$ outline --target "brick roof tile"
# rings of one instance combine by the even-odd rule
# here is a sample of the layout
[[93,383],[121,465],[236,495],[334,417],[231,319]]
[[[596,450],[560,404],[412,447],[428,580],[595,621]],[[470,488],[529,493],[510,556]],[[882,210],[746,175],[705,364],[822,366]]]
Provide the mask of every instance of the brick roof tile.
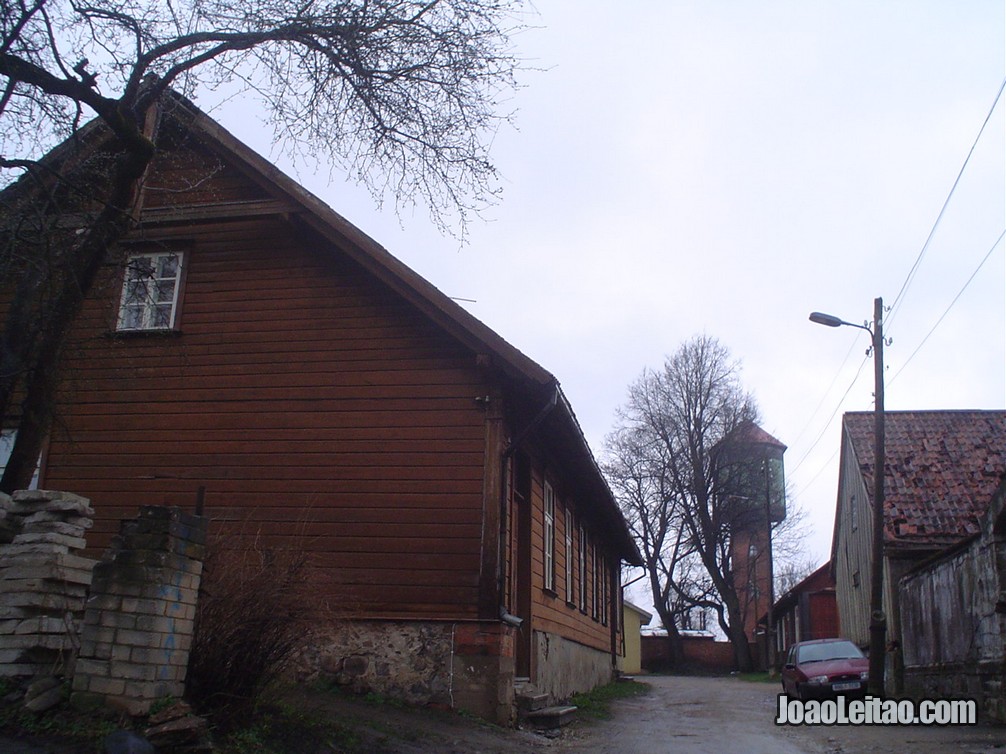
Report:
[[[891,546],[947,546],[979,531],[980,522],[1006,469],[1006,411],[962,411],[892,411],[885,414],[885,542]],[[874,412],[851,412],[844,415],[844,428],[850,438],[869,494],[873,494],[874,464]]]

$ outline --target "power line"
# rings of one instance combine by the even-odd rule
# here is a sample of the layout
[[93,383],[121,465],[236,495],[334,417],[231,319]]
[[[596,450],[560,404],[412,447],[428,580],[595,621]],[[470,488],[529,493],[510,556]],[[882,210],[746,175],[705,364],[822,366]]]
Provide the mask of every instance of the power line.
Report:
[[836,383],[851,355],[857,346],[857,341],[853,340],[843,360],[814,410],[812,412],[794,440],[793,445],[798,444],[808,429],[813,423]]
[[[998,90],[994,100],[931,229],[923,246],[908,273],[890,309],[890,315],[886,318],[885,327],[890,335],[890,327],[913,280],[975,150],[1006,88],[1006,78],[1004,78]],[[972,281],[1006,234],[1005,230],[993,245],[964,285],[930,331],[889,382],[893,382],[923,346]],[[795,473],[808,458],[827,432],[832,422],[851,390],[858,380],[869,357],[868,355],[860,365],[854,378],[826,422],[821,432],[789,473]],[[801,437],[817,414],[841,371],[841,367],[805,426],[800,430]],[[805,486],[804,491],[821,474],[834,457],[834,452]],[[849,356],[848,352],[842,365],[843,367]]]
[[[840,409],[846,398],[858,380],[862,372],[864,366],[869,360],[869,356],[866,356],[860,364],[852,381],[838,402],[834,410],[826,422],[824,427],[817,437],[797,463],[790,471],[790,473],[795,473],[822,439],[830,427],[831,423]],[[819,471],[814,477],[815,479],[821,472]]]
[[890,333],[890,326],[916,273],[952,198],[964,172],[986,127],[996,108],[1006,86],[1006,78],[1004,78],[993,103],[976,137],[928,236],[920,252],[910,270],[891,308],[891,313],[885,325]]
[[1006,235],[1006,230],[1004,230],[983,258],[977,267],[951,302],[947,307],[939,318],[923,339],[890,380],[888,384],[893,383],[914,357],[921,349],[946,316],[957,302],[981,269],[991,256],[993,252],[1003,240]]

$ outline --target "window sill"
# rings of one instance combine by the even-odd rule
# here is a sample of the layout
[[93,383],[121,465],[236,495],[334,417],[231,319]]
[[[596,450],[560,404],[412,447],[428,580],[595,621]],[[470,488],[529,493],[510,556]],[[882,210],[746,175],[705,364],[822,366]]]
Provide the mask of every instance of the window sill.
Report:
[[106,333],[107,338],[115,340],[141,339],[152,338],[157,339],[181,337],[183,333],[177,329],[149,329],[147,330],[112,330]]
[[546,595],[552,598],[557,598],[558,594],[553,588],[547,587],[543,587],[542,590]]

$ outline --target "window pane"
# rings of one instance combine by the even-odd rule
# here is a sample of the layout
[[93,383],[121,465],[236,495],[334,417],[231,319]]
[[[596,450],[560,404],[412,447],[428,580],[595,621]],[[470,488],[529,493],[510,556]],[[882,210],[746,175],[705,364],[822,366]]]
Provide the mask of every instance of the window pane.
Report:
[[148,279],[152,277],[154,273],[153,260],[145,255],[132,258],[129,262],[128,273],[128,277],[133,280],[140,279]]
[[171,324],[171,307],[170,303],[165,305],[159,305],[155,307],[152,313],[151,327],[155,328],[168,328]]
[[[0,477],[3,473],[12,452],[17,433],[16,429],[5,429],[0,432]],[[37,489],[38,486],[41,458],[40,454],[33,476],[29,485],[29,489]]]
[[129,304],[140,303],[144,302],[147,298],[147,283],[144,281],[131,281],[126,284],[126,290],[125,303]]
[[138,329],[142,326],[143,308],[135,306],[130,306],[123,310],[122,325],[123,329]]
[[169,281],[158,281],[156,284],[156,288],[157,296],[156,301],[159,303],[170,302],[174,299],[175,281],[171,280]]
[[159,266],[159,272],[158,277],[163,278],[173,278],[177,277],[178,263],[178,256],[174,255],[165,255],[158,258]]

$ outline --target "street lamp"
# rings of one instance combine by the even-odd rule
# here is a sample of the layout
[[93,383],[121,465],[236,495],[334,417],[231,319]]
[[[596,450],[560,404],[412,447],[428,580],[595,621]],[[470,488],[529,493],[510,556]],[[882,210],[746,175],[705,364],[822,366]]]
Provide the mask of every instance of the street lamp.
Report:
[[844,321],[834,316],[817,312],[811,313],[809,318],[813,322],[831,327],[850,326],[865,330],[871,335],[875,370],[875,386],[874,479],[872,545],[871,608],[868,693],[877,697],[883,696],[884,687],[886,618],[883,608],[883,562],[885,441],[884,408],[883,351],[883,307],[882,298],[877,297],[874,303],[873,328]]

